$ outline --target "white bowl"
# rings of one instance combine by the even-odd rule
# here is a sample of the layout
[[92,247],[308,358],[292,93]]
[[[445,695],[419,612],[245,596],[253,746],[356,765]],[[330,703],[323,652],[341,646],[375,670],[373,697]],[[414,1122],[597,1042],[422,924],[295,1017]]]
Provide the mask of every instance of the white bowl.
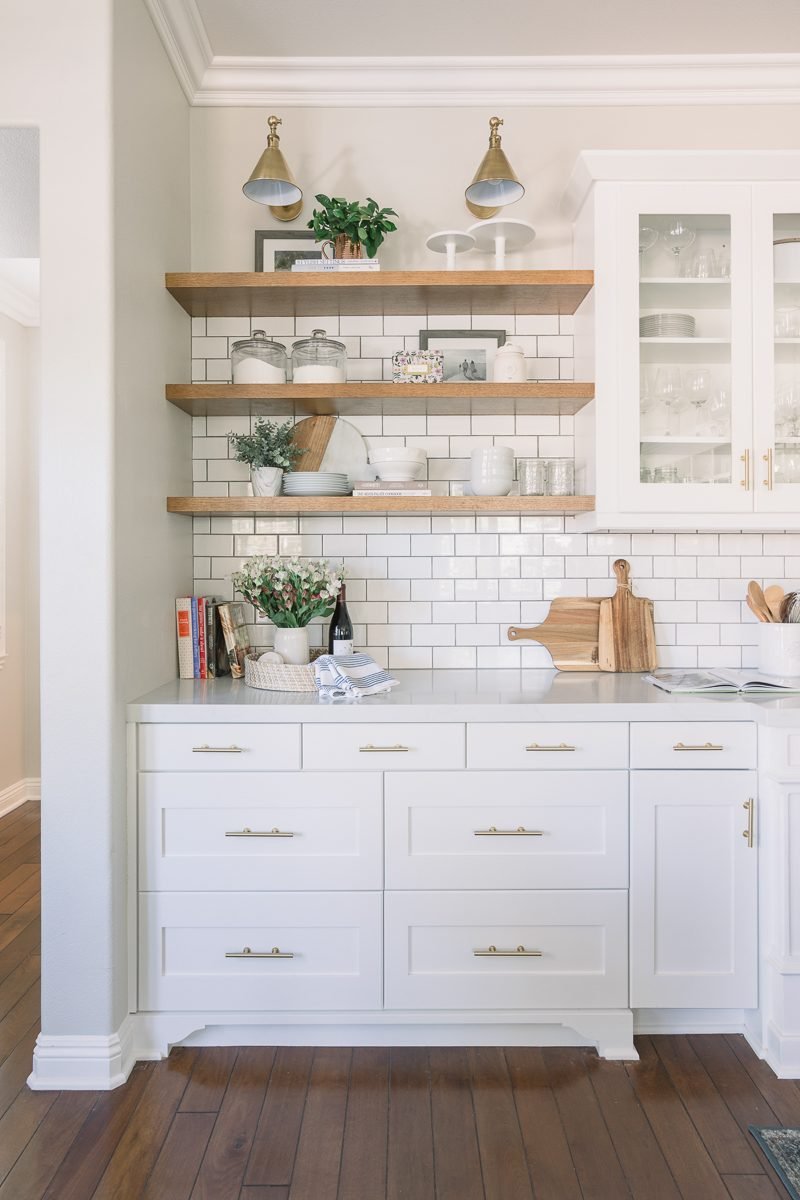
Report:
[[484,477],[477,480],[473,478],[470,483],[471,489],[471,494],[478,496],[506,496],[510,493],[512,485],[512,479],[503,480]]
[[387,447],[371,449],[369,456],[369,460],[372,464],[396,462],[407,463],[412,461],[423,465],[427,460],[427,452],[423,449],[404,447]]
[[397,482],[415,480],[421,478],[424,472],[424,463],[412,460],[373,463],[377,479],[388,482],[393,480]]

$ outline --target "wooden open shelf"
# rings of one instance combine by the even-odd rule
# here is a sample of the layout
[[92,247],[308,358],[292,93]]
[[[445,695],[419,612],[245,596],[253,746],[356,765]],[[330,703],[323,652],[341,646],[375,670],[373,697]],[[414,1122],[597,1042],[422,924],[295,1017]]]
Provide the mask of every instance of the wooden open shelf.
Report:
[[244,497],[196,497],[168,497],[167,512],[191,515],[266,515],[380,513],[499,513],[516,514],[557,513],[574,514],[595,510],[594,496],[547,497],[519,496],[496,497],[450,496],[414,497]]
[[292,384],[277,385],[208,383],[185,385],[166,385],[166,400],[193,416],[223,416],[266,415],[289,404],[313,414],[382,412],[394,415],[432,411],[445,414],[449,412],[514,412],[526,415],[574,415],[595,397],[593,383],[565,382],[401,384],[386,382],[349,383],[332,385]]
[[574,313],[593,286],[593,272],[568,270],[530,271],[439,271],[420,271],[324,274],[283,272],[201,273],[167,273],[165,286],[190,315],[199,317],[232,316],[293,316],[358,315],[382,313],[391,315],[468,314],[475,316],[498,314],[553,314],[568,315]]

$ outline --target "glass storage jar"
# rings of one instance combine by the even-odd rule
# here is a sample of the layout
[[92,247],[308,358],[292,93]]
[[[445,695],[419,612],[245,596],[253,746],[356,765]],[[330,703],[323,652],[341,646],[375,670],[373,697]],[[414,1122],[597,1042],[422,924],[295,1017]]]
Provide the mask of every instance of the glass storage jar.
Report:
[[570,496],[574,494],[574,461],[570,459],[554,459],[547,462],[547,473],[546,477],[547,485],[547,494],[553,496]]
[[347,372],[346,368],[347,358],[346,349],[343,343],[326,337],[324,329],[313,330],[311,337],[294,343],[291,354],[293,383],[341,383],[346,381]]
[[257,383],[276,384],[285,383],[287,375],[287,357],[285,345],[268,338],[263,330],[254,330],[251,337],[234,342],[231,355],[233,384],[252,384]]

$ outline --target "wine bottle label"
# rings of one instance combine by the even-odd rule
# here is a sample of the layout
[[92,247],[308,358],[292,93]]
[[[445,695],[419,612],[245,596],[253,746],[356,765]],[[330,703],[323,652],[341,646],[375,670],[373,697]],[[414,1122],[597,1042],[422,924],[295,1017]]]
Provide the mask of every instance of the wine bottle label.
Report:
[[333,655],[351,655],[354,651],[354,645],[353,640],[333,640]]

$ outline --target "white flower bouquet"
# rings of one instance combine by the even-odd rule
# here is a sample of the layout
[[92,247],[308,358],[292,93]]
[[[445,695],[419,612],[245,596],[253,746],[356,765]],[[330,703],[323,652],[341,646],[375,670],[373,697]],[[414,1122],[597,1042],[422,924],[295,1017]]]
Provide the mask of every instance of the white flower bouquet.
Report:
[[281,629],[303,629],[316,617],[331,617],[342,582],[342,575],[331,568],[326,560],[319,561],[265,556],[256,556],[246,561],[241,570],[233,573],[232,578],[235,587],[243,597]]

